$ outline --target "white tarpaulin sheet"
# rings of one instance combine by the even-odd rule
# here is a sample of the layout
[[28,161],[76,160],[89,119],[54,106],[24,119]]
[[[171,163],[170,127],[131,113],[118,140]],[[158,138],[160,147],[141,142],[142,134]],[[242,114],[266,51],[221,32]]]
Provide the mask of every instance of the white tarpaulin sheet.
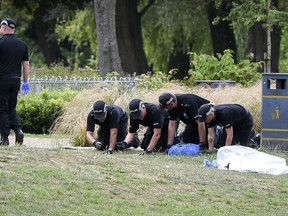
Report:
[[268,174],[279,175],[284,174],[288,174],[288,167],[286,163],[285,159],[275,156],[264,153],[248,147],[242,146],[226,146],[220,148],[217,153],[217,159],[218,169],[233,170],[243,172],[254,172]]

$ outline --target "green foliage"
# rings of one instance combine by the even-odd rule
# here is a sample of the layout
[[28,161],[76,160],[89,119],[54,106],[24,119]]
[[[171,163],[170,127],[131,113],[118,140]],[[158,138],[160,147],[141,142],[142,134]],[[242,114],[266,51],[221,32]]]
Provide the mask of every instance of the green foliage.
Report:
[[202,54],[199,55],[194,52],[189,53],[191,56],[191,68],[188,73],[192,76],[188,79],[188,83],[194,83],[195,80],[233,80],[242,85],[243,86],[250,86],[256,82],[260,77],[260,73],[257,73],[257,69],[261,66],[262,62],[258,62],[256,63],[251,61],[252,55],[248,56],[249,60],[244,60],[235,65],[233,58],[231,50],[225,50],[223,55],[219,54],[215,57],[210,55]]
[[[214,20],[213,24],[217,24],[221,19],[225,21],[230,21],[237,41],[238,53],[237,55],[239,59],[245,59],[246,51],[248,45],[247,42],[248,29],[253,26],[256,22],[263,23],[262,27],[265,29],[270,28],[274,25],[283,26],[287,25],[288,18],[287,5],[287,1],[278,1],[278,8],[272,3],[277,1],[271,1],[269,13],[267,15],[267,0],[249,1],[243,1],[231,0],[233,5],[229,14],[226,14],[226,16],[218,17]],[[216,7],[220,8],[224,0],[216,0]]]
[[[71,66],[74,65],[74,68],[81,67],[87,65],[95,68],[97,63],[96,59],[97,53],[97,38],[95,18],[94,12],[94,8],[91,2],[86,5],[86,6],[83,10],[78,9],[69,13],[63,13],[61,19],[58,19],[58,23],[55,28],[55,32],[59,35],[58,39],[59,43],[67,41],[71,42],[73,46],[74,51],[71,53],[71,49],[67,52],[62,50],[67,57],[68,61]],[[73,53],[75,55],[70,55]]]
[[50,92],[47,90],[43,90],[40,94],[34,93],[29,94],[19,98],[18,103],[17,110],[22,123],[24,132],[36,134],[49,133],[49,129],[54,121],[61,113],[61,111],[65,103],[69,102],[77,93],[67,90],[63,92],[55,92],[57,91]]
[[51,77],[67,77],[69,78],[74,77],[83,77],[81,78],[90,77],[100,77],[100,74],[91,68],[90,67],[80,68],[76,68],[72,69],[71,67],[66,67],[62,65],[64,64],[59,63],[57,64],[52,65],[49,67],[42,67],[36,68],[32,68],[31,67],[30,76],[33,77],[41,78],[46,76]]
[[164,84],[165,83],[169,82],[173,74],[173,70],[168,73],[168,76],[162,72],[161,71],[153,73],[153,74],[150,72],[145,74],[141,74],[139,79],[137,83],[137,87],[148,90],[154,90],[162,88]]
[[[162,1],[156,1],[154,5],[149,9],[141,19],[144,44],[144,48],[149,64],[153,66],[153,71],[167,71],[168,67],[167,63],[169,60],[170,55],[180,52],[187,53],[192,50],[199,52],[203,52],[207,53],[211,52],[211,44],[209,26],[206,10],[204,6],[205,5],[202,0],[187,0],[177,1],[166,0]],[[141,13],[141,9],[146,5],[142,5],[140,0],[139,10]],[[141,1],[144,2],[148,1]]]
[[[39,41],[32,37],[33,34],[32,27],[31,23],[33,19],[33,14],[31,14],[31,11],[34,11],[38,6],[38,1],[30,1],[27,3],[23,5],[27,6],[27,8],[19,5],[15,2],[10,0],[2,0],[0,3],[0,15],[1,19],[5,17],[10,17],[14,19],[17,23],[17,27],[15,33],[16,36],[22,40],[27,44],[29,54],[30,62],[31,65],[36,66],[43,64],[44,60],[44,58],[39,45]],[[22,1],[18,1],[19,4],[24,2]]]
[[279,71],[282,73],[287,73],[288,71],[288,27],[287,25],[281,29],[282,33],[280,44],[280,54]]
[[106,77],[109,78],[119,77],[120,75],[117,71],[113,71],[111,72],[106,74]]
[[86,138],[86,128],[81,128],[80,132],[78,134],[74,134],[73,138],[72,136],[72,140],[73,146],[75,146],[86,147],[91,146],[88,142]]
[[[63,64],[59,63],[58,64],[54,64],[49,67],[31,68],[30,71],[30,77],[42,78],[45,77],[54,77],[83,78],[88,78],[86,77],[95,78],[99,78],[101,77],[100,73],[89,67],[88,66],[84,68],[74,68],[63,66]],[[120,76],[119,72],[113,71],[111,72],[106,74],[107,79],[108,78],[116,78]]]
[[[232,21],[232,26],[235,32],[239,31],[244,28],[249,29],[256,22],[262,22],[266,23],[268,19],[272,25],[282,25],[288,22],[288,13],[278,9],[273,5],[273,1],[271,1],[270,10],[269,14],[267,14],[267,0],[251,1],[238,1],[234,0],[233,2],[232,0],[233,6],[230,13],[222,19]],[[224,0],[217,0],[216,3],[218,8]]]

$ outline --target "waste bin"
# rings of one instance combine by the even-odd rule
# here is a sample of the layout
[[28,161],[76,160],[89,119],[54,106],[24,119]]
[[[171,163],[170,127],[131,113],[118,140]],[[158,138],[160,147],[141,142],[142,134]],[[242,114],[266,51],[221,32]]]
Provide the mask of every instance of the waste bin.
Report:
[[288,150],[288,74],[280,73],[266,73],[262,75],[262,118],[261,141],[261,146],[266,148],[284,150]]

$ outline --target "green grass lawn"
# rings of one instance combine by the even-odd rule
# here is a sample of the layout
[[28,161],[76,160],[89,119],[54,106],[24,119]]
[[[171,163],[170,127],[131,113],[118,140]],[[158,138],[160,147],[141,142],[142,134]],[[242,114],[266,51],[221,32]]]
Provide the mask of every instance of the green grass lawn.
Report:
[[[106,155],[93,149],[85,150],[27,148],[23,146],[0,147],[0,215],[112,215],[150,215],[236,215],[259,215],[263,216],[280,215],[288,215],[288,175],[277,176],[253,173],[243,173],[231,171],[225,171],[212,168],[202,167],[203,158],[210,160],[216,159],[216,154],[210,155],[188,156],[168,156],[164,154],[157,154],[146,156],[139,155],[139,151],[132,150],[128,152]],[[276,152],[270,152],[287,159],[287,154]]]

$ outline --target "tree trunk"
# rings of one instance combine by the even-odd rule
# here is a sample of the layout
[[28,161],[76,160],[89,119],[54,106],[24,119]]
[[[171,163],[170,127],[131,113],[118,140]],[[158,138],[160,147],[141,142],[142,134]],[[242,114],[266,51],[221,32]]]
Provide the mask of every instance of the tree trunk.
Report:
[[102,75],[104,75],[108,72],[115,71],[122,73],[122,72],[132,74],[140,74],[148,71],[148,66],[143,47],[143,43],[141,27],[141,16],[137,9],[137,1],[133,0],[111,0],[107,1],[99,0],[94,0],[95,5],[96,23],[98,42],[98,53],[99,69]]
[[[168,65],[168,69],[169,71],[173,69],[178,69],[178,73],[172,78],[174,78],[182,80],[184,77],[188,76],[188,71],[190,68],[190,55],[186,53],[185,52],[185,51],[175,48],[175,50],[178,50],[175,54],[171,53],[169,57]],[[180,47],[180,44],[176,42],[174,45],[176,47]]]
[[270,5],[271,1],[269,0],[266,1],[267,7],[266,9],[267,13],[267,18],[266,25],[267,23],[266,33],[267,31],[266,35],[267,39],[266,42],[267,46],[267,50],[266,57],[267,55],[266,66],[266,72],[264,69],[264,72],[271,73],[271,29],[272,31],[270,16],[269,17],[270,11]]
[[99,70],[101,75],[105,75],[110,72],[115,71],[121,73],[123,72],[120,59],[116,34],[116,24],[115,20],[116,16],[116,0],[102,1],[104,0],[94,0],[95,11],[96,21],[97,36],[98,50],[98,58]]
[[[41,49],[43,53],[45,59],[45,63],[49,66],[53,63],[57,62],[64,61],[64,65],[67,62],[64,60],[56,40],[46,38],[50,30],[50,25],[49,23],[44,21],[44,16],[47,12],[46,1],[41,1],[39,8],[35,11],[34,16],[35,28],[40,46]],[[54,27],[53,25],[53,29],[54,31]]]
[[[249,30],[249,36],[247,53],[253,53],[254,57],[253,61],[257,62],[261,61],[265,61],[264,57],[264,53],[267,53],[267,33],[265,29],[263,28],[262,23],[256,22]],[[275,72],[273,73],[279,72],[279,64],[280,48],[281,30],[279,27],[273,26],[273,30],[271,33],[271,72]],[[264,65],[263,67],[259,69],[259,73],[264,71]]]
[[281,28],[277,26],[275,26],[274,25],[273,30],[271,33],[271,72],[273,73],[277,73],[279,72],[279,68],[280,50],[281,32]]
[[137,74],[146,73],[148,70],[148,65],[145,53],[144,54],[142,33],[141,24],[141,16],[137,9],[137,2],[139,1],[133,0],[118,0],[116,4],[116,33],[119,52],[122,67],[124,72],[131,74],[135,73]]
[[224,49],[228,49],[233,50],[233,58],[236,63],[237,59],[237,47],[235,37],[233,30],[230,26],[230,22],[220,20],[220,21],[217,25],[213,25],[213,21],[217,16],[221,17],[224,15],[229,13],[231,9],[232,5],[232,4],[231,0],[223,1],[220,10],[217,10],[215,5],[215,1],[213,0],[209,0],[209,4],[207,4],[207,10],[210,28],[211,36],[214,51],[214,55],[218,53],[223,54]]
[[[267,29],[264,29],[263,24],[264,23],[256,22],[249,30],[249,35],[247,53],[253,53],[254,55],[254,61],[257,62],[261,61],[266,62],[264,61],[268,59],[264,59],[264,53],[267,53]],[[273,74],[279,72],[280,47],[281,33],[281,28],[277,26],[272,26],[271,37],[271,43],[270,70]],[[271,4],[277,8],[278,8],[278,0],[271,0]],[[264,64],[263,67],[258,70],[260,72],[264,72]],[[267,66],[267,61],[266,64]]]

